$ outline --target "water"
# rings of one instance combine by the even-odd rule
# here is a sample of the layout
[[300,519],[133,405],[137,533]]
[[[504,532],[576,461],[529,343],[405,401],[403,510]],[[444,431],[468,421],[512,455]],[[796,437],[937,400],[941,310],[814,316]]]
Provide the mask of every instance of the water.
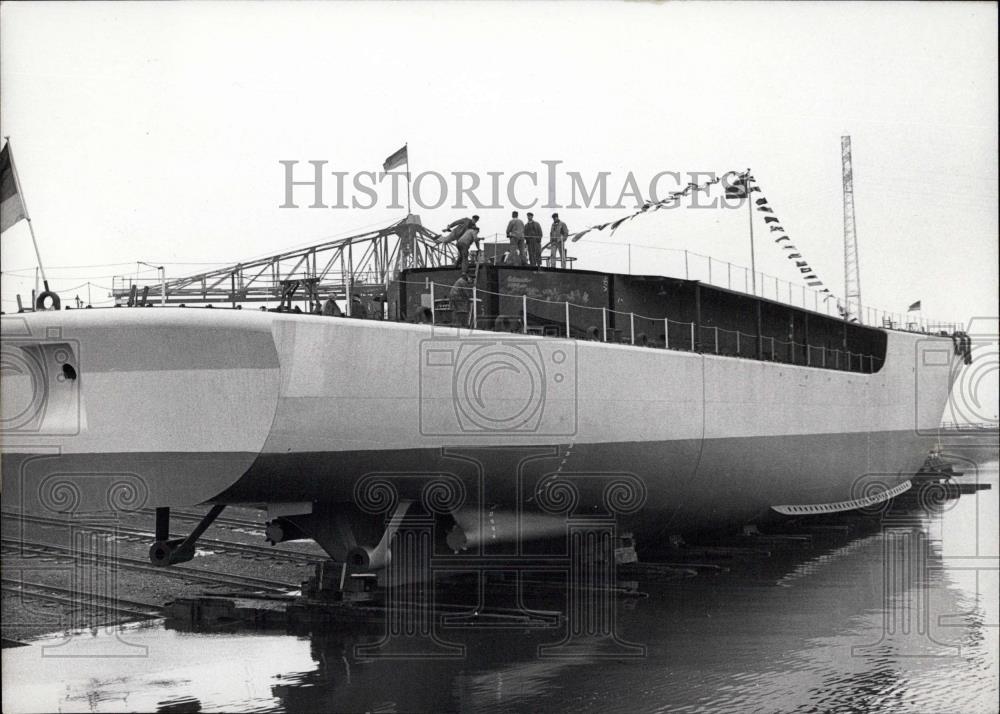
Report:
[[559,634],[551,630],[444,630],[443,638],[466,647],[464,658],[361,658],[355,647],[378,642],[378,635],[196,634],[167,629],[160,623],[37,640],[33,646],[3,650],[3,711],[450,711],[818,711],[939,712],[998,711],[998,467],[995,455],[961,479],[992,483],[993,490],[945,503],[944,511],[888,521],[883,529],[820,552],[771,559],[738,574],[704,575],[672,583],[642,583],[650,598],[620,603],[616,611],[618,642],[591,642],[539,656],[538,646],[558,642]]

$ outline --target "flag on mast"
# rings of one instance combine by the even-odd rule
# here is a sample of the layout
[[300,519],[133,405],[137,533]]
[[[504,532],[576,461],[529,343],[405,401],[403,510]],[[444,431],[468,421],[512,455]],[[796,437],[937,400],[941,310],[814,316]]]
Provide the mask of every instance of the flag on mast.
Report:
[[23,201],[20,195],[12,167],[9,144],[0,151],[0,232],[4,231],[26,217],[26,213]]
[[921,309],[921,301],[919,300],[909,306],[907,312],[920,311]]
[[748,197],[747,179],[745,174],[743,175],[738,175],[736,179],[730,184],[725,187],[725,199],[743,199]]
[[383,164],[383,170],[387,172],[401,165],[406,164],[408,165],[408,150],[407,145],[405,145],[387,157]]

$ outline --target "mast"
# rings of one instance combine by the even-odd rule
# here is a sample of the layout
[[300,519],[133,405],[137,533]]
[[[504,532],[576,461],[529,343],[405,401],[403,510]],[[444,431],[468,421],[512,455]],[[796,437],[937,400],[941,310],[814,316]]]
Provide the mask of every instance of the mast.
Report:
[[36,238],[33,227],[24,192],[22,188],[16,166],[9,136],[5,137],[13,177],[19,200],[23,209],[25,219],[28,224],[39,271],[46,291],[49,289]]
[[748,167],[744,184],[747,199],[751,263],[752,284],[753,294],[757,296],[756,281],[755,255],[753,225],[753,203],[750,184],[752,177]]
[[408,151],[408,142],[404,143],[404,147],[406,154],[406,164],[407,168],[406,172],[407,184],[407,216],[412,215],[411,202],[412,187],[411,182],[411,174]]
[[858,250],[855,223],[851,145],[850,136],[842,136],[841,141],[843,192],[844,239],[845,309],[845,318],[856,317],[859,322],[863,322],[862,313]]

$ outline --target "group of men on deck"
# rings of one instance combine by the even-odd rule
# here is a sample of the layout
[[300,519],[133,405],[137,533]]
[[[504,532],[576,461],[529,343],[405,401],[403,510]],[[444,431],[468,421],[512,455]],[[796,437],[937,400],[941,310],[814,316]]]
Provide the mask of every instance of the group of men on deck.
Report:
[[[534,213],[527,213],[527,224],[520,220],[518,211],[514,210],[506,229],[506,236],[510,244],[505,263],[509,265],[521,265],[540,266],[542,261],[542,253],[544,249],[541,243],[543,234],[541,225],[534,220]],[[550,241],[544,248],[552,247],[548,262],[549,267],[554,267],[558,256],[561,261],[561,266],[565,268],[566,256],[566,241],[569,235],[567,226],[555,212],[552,216],[553,221],[549,234]]]
[[[506,236],[510,244],[504,259],[505,265],[519,265],[540,266],[542,262],[542,250],[551,247],[548,263],[549,267],[555,267],[558,259],[562,268],[566,266],[566,244],[569,234],[567,225],[559,217],[557,213],[552,214],[553,221],[549,233],[549,243],[542,247],[541,242],[543,234],[540,224],[535,221],[533,213],[527,213],[527,223],[520,220],[518,211],[513,211],[506,230]],[[456,265],[464,274],[468,267],[469,249],[474,242],[479,249],[479,215],[455,220],[444,229],[445,233],[437,242],[443,244],[455,242],[459,255]]]

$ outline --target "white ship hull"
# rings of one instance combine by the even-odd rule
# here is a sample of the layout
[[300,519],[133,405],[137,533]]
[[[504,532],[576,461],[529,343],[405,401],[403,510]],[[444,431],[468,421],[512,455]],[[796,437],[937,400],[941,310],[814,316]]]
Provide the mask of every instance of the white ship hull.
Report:
[[352,502],[379,475],[405,491],[437,473],[462,481],[467,501],[487,507],[533,501],[540,483],[577,483],[585,493],[618,481],[634,491],[620,504],[641,536],[751,521],[780,505],[841,503],[868,494],[871,483],[889,487],[903,482],[920,467],[944,411],[957,358],[951,339],[890,331],[883,369],[867,374],[679,351],[384,322],[258,312],[187,308],[62,311],[3,317],[3,485],[5,506],[62,510],[194,505],[204,503]]

